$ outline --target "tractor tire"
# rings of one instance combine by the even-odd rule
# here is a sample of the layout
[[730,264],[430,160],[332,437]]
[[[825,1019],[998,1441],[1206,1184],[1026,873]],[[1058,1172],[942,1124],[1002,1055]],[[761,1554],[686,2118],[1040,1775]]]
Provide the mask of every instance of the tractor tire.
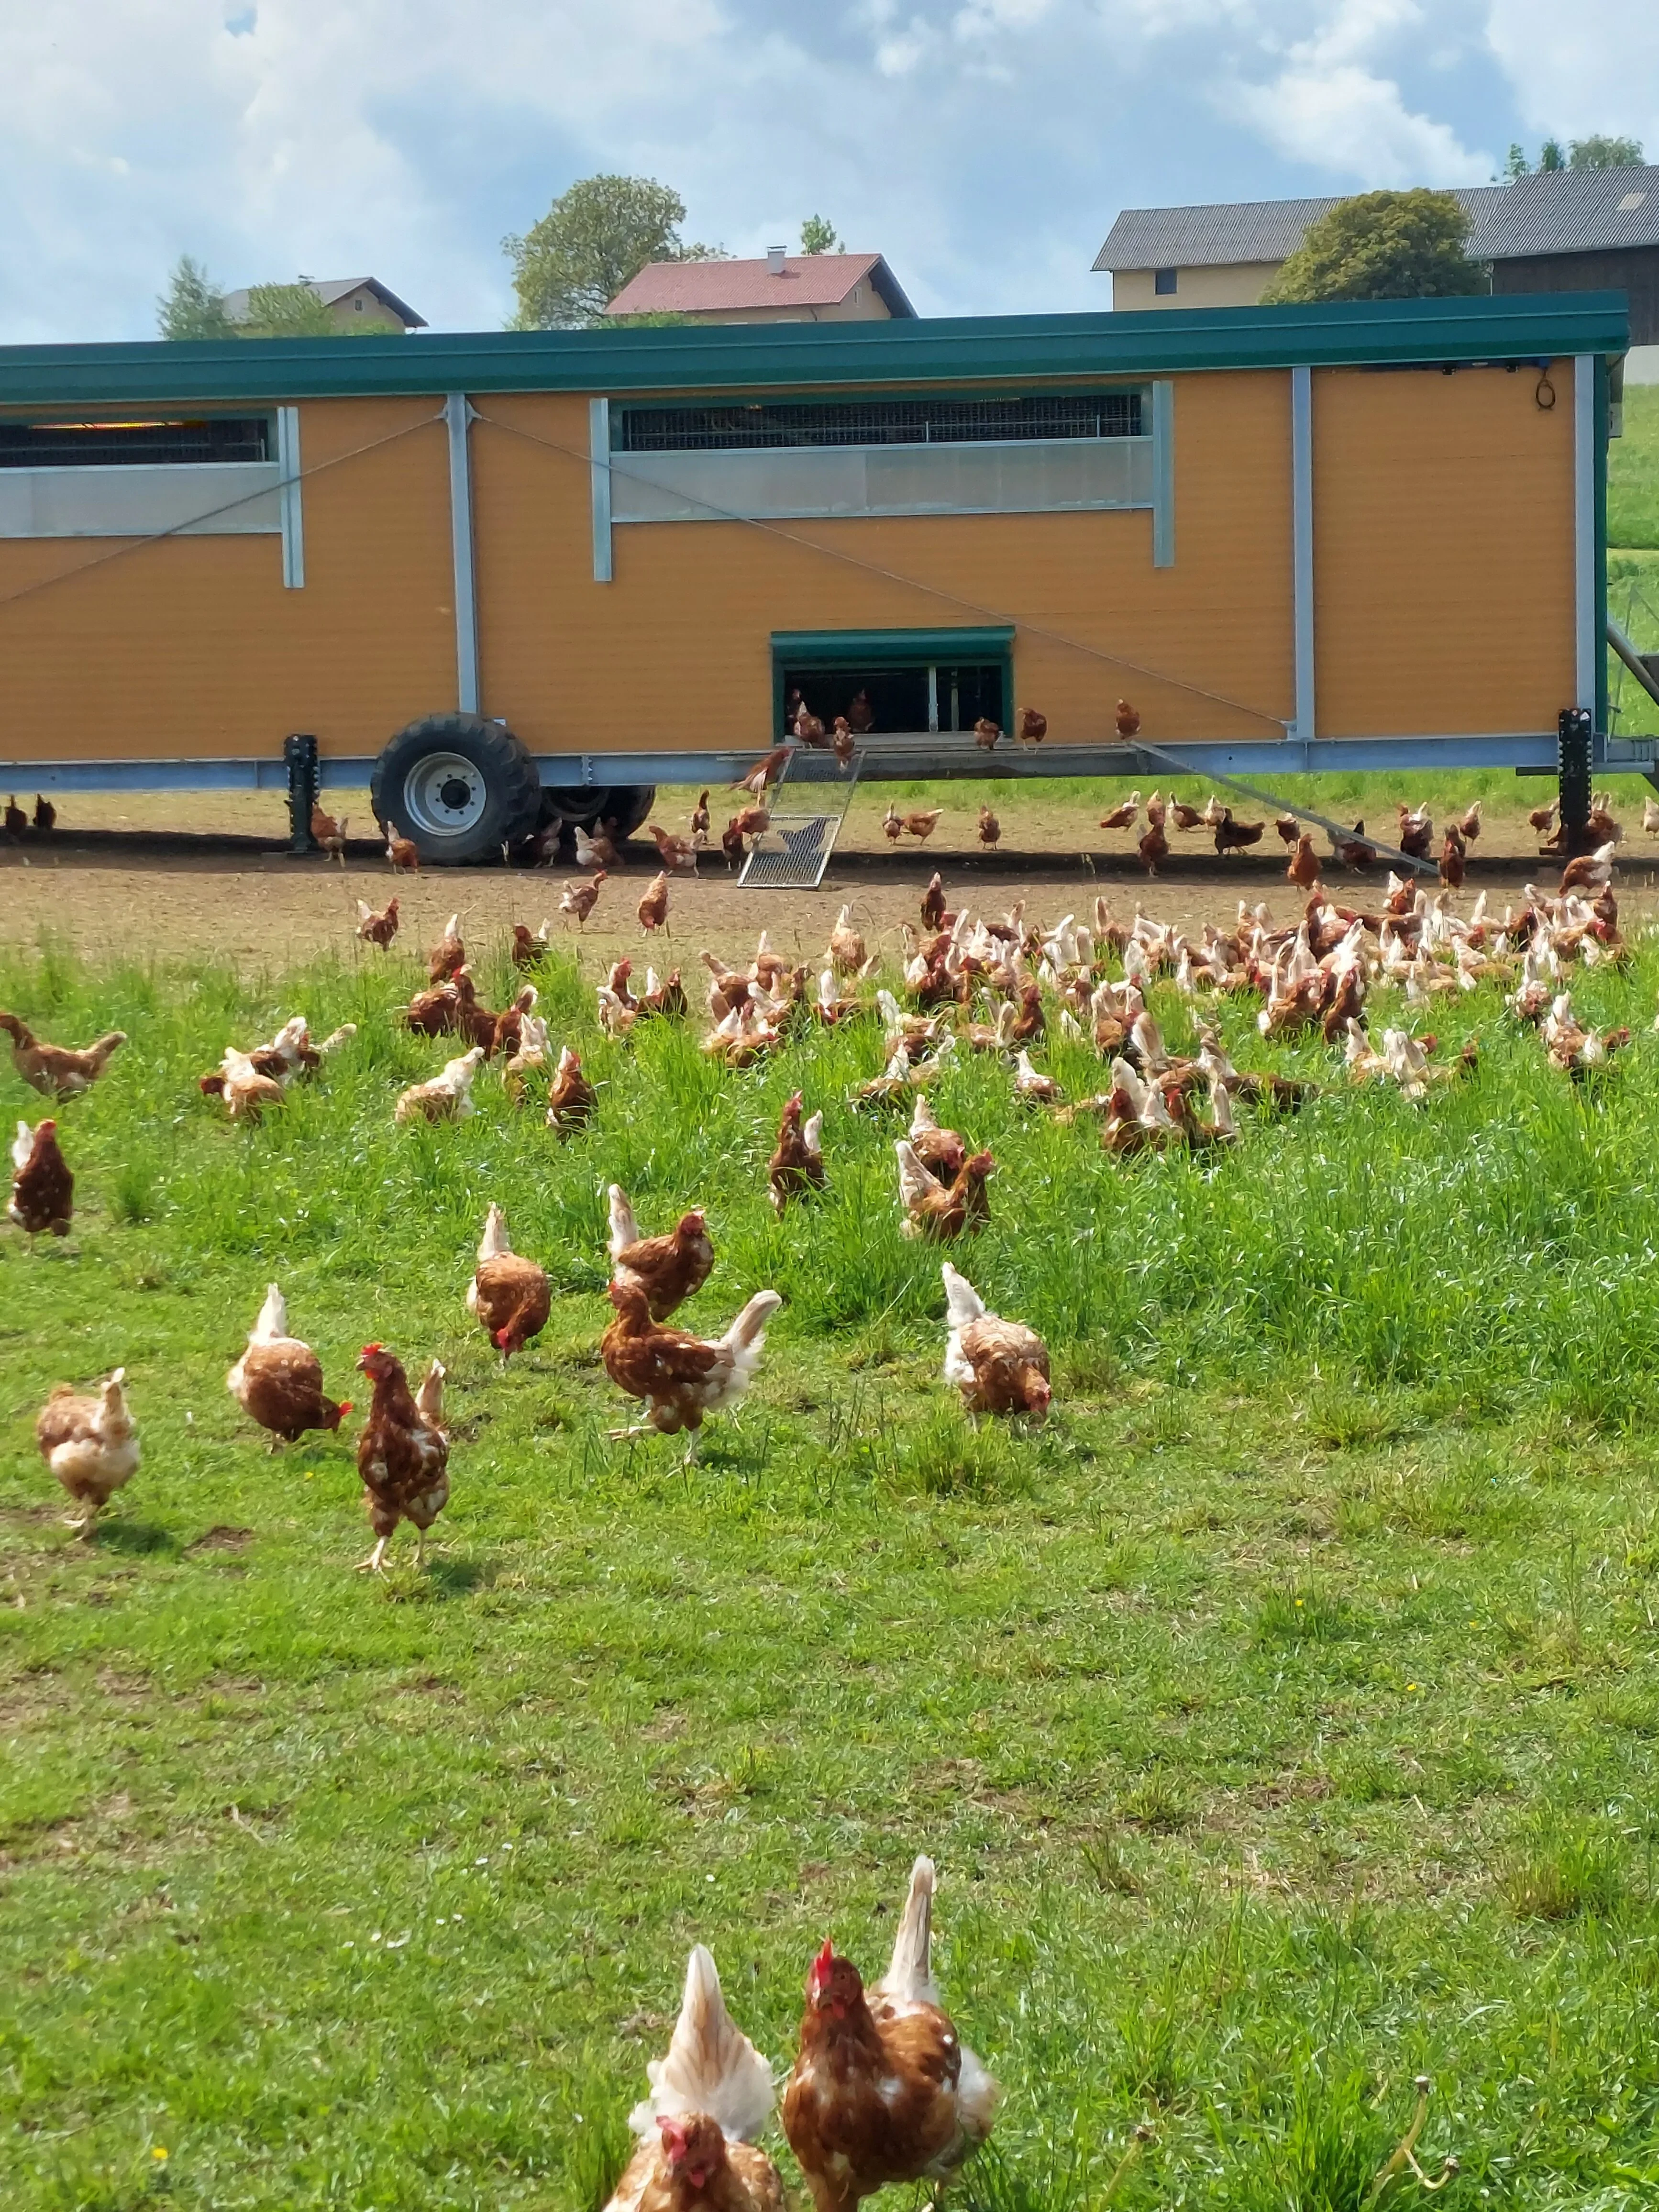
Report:
[[408,726],[386,745],[374,765],[370,798],[376,820],[390,823],[416,844],[422,865],[450,866],[500,860],[502,848],[534,830],[541,807],[541,787],[534,763],[522,744],[501,723],[459,713],[428,716]]
[[555,785],[547,787],[546,798],[551,810],[556,811],[568,824],[579,826],[589,835],[600,820],[615,821],[617,836],[626,839],[644,823],[656,802],[656,787],[561,787]]

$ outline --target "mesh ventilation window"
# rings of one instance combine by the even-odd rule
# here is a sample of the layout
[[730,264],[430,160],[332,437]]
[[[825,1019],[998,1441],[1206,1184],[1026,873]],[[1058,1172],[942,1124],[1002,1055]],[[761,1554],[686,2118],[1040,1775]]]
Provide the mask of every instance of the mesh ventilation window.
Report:
[[613,410],[617,450],[630,453],[1121,439],[1145,435],[1142,391],[1121,389],[1088,395],[967,399],[944,397],[847,403],[774,403]]
[[264,463],[273,458],[270,422],[265,417],[241,418],[213,416],[194,419],[177,418],[115,422],[95,420],[46,422],[0,422],[0,469],[91,466]]

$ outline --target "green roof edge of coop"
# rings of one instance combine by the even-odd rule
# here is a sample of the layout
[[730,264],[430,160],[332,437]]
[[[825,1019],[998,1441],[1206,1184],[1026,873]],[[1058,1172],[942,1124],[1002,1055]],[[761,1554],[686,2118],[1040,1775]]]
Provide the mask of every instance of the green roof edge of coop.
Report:
[[1622,291],[1227,308],[880,321],[836,325],[677,326],[588,331],[0,347],[0,407],[40,407],[522,392],[633,392],[742,391],[1133,376],[1158,372],[1322,366],[1454,366],[1624,353],[1628,344],[1628,307]]

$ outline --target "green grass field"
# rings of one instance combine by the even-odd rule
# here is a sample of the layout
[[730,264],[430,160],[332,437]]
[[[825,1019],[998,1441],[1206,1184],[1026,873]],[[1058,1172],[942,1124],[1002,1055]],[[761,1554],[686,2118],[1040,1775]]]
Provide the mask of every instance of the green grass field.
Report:
[[1624,393],[1623,435],[1610,443],[1608,465],[1608,538],[1612,547],[1659,550],[1659,386],[1630,386]]
[[[1360,2212],[1430,2074],[1424,2166],[1459,2158],[1444,2206],[1649,2207],[1659,2191],[1657,1814],[1659,1527],[1650,1441],[1659,1412],[1657,953],[1626,976],[1585,975],[1577,999],[1639,1036],[1598,1089],[1566,1084],[1488,993],[1434,1011],[1443,1036],[1481,1036],[1480,1077],[1419,1109],[1338,1082],[1295,1121],[1248,1123],[1231,1157],[1107,1161],[1089,1130],[1021,1115],[1002,1071],[976,1060],[940,1085],[940,1115],[997,1152],[992,1224],[964,1263],[992,1304],[1048,1334],[1059,1387],[1045,1433],[970,1432],[943,1388],[939,1255],[898,1236],[889,1131],[843,1103],[882,1054],[873,1026],[807,1040],[746,1076],[716,1075],[678,1028],[605,1044],[569,967],[544,974],[544,1006],[603,1082],[598,1127],[563,1148],[484,1077],[470,1123],[394,1130],[395,1090],[443,1055],[392,1022],[415,963],[240,980],[216,970],[88,972],[51,951],[0,966],[0,994],[57,1037],[131,1031],[104,1084],[61,1113],[81,1210],[66,1247],[0,1237],[0,2128],[7,2208],[598,2208],[624,2148],[623,2118],[665,2035],[690,1942],[712,1944],[739,2022],[787,2063],[807,1960],[825,1935],[872,1966],[916,1849],[939,1859],[941,1976],[962,2027],[1007,2085],[998,2145],[955,2197],[962,2212],[1059,2212],[1099,2204],[1138,2124],[1154,2132],[1112,2203],[1245,2212]],[[368,1540],[349,1436],[270,1455],[222,1387],[270,1276],[340,1390],[365,1340],[450,1365],[453,1495],[423,1575],[354,1576]],[[605,1184],[618,1178],[651,1230],[705,1202],[720,1258],[687,1320],[716,1331],[756,1286],[785,1291],[757,1392],[688,1473],[674,1443],[607,1441],[629,1411],[599,1367]],[[29,1426],[47,1388],[123,1362],[146,1460],[93,1545],[71,1543]],[[362,1026],[341,1061],[260,1129],[228,1127],[193,1077],[295,1009]],[[460,1304],[489,1200],[556,1282],[552,1326],[505,1377]],[[773,1221],[763,1176],[781,1101],[799,1084],[824,1109],[833,1188],[821,1206]],[[1221,1015],[1239,1063],[1333,1073],[1322,1049],[1260,1048],[1248,1006]],[[1098,1087],[1093,1057],[1057,1044],[1047,1063],[1073,1091]],[[0,1112],[40,1110],[5,1066]]]

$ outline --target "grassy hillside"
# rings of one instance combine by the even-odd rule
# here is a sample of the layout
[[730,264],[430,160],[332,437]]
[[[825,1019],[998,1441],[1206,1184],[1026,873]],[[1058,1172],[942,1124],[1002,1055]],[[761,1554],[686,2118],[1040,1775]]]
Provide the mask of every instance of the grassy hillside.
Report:
[[[1218,1009],[1238,1060],[1318,1073],[1332,1087],[1291,1121],[1248,1121],[1231,1155],[1104,1159],[1091,1132],[1017,1111],[1005,1069],[976,1060],[940,1082],[939,1115],[997,1153],[990,1227],[963,1261],[994,1304],[1048,1333],[1057,1412],[1040,1436],[969,1431],[942,1389],[938,1253],[898,1235],[890,1133],[844,1103],[882,1054],[871,1025],[804,1041],[746,1076],[717,1075],[676,1029],[605,1043],[568,967],[543,972],[547,1009],[603,1085],[597,1127],[562,1148],[485,1077],[469,1123],[394,1130],[395,1090],[443,1054],[393,1022],[413,960],[241,981],[217,969],[90,973],[56,957],[0,962],[0,996],[60,1036],[131,1030],[105,1084],[62,1112],[81,1212],[67,1247],[0,1238],[0,2153],[8,2212],[135,2212],[142,2205],[597,2212],[695,1938],[712,1943],[742,2025],[787,2062],[807,1960],[828,1931],[866,1966],[882,1957],[912,1851],[938,1855],[942,1978],[964,2030],[1007,2084],[1000,2149],[960,2190],[960,2212],[1075,2212],[1097,2205],[1138,2124],[1153,2130],[1115,2207],[1357,2212],[1431,2075],[1424,2165],[1462,2161],[1439,2204],[1634,2212],[1657,2191],[1659,1543],[1650,1444],[1659,1407],[1659,1093],[1651,950],[1626,980],[1601,969],[1574,985],[1595,1019],[1638,1027],[1630,1055],[1594,1090],[1554,1076],[1489,988],[1433,1009],[1447,1050],[1479,1032],[1481,1073],[1421,1109],[1344,1085],[1322,1048],[1263,1048],[1248,1005]],[[453,1493],[424,1575],[353,1576],[368,1543],[349,1439],[267,1454],[222,1382],[273,1274],[338,1390],[366,1339],[450,1365]],[[618,1177],[650,1230],[706,1203],[720,1259],[687,1323],[715,1331],[759,1284],[787,1291],[753,1400],[684,1472],[676,1444],[608,1441],[627,1409],[599,1366],[604,1184]],[[146,1463],[94,1544],[70,1543],[29,1425],[49,1385],[127,1364]],[[362,1026],[343,1058],[260,1129],[232,1128],[193,1089],[195,1073],[295,1008]],[[489,1200],[556,1280],[550,1329],[505,1376],[460,1304]],[[827,1113],[828,1200],[775,1223],[762,1182],[780,1103],[798,1085]],[[1060,1044],[1042,1057],[1071,1091],[1098,1087],[1093,1056]],[[0,1061],[0,1114],[40,1107]]]

